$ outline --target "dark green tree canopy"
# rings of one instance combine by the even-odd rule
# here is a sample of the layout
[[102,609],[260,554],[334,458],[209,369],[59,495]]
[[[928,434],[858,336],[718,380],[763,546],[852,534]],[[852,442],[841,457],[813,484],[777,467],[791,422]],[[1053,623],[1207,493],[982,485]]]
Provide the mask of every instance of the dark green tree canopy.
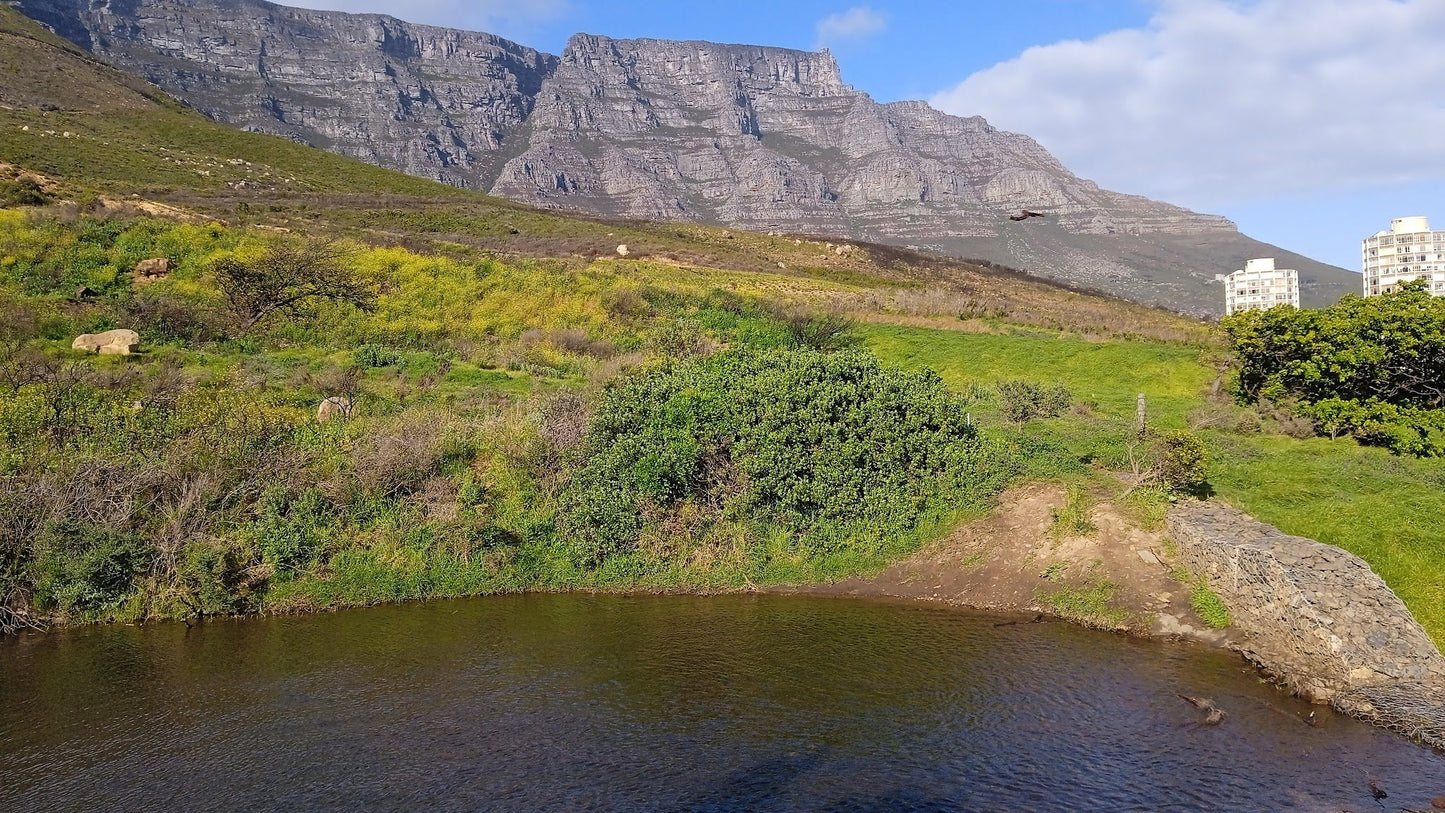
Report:
[[1379,442],[1405,452],[1400,443],[1418,434],[1427,444],[1410,452],[1436,454],[1426,448],[1439,446],[1428,438],[1438,434],[1445,405],[1445,298],[1431,297],[1425,281],[1406,282],[1397,292],[1375,297],[1348,296],[1334,306],[1316,311],[1284,308],[1237,313],[1222,322],[1240,364],[1236,393],[1242,400],[1294,401],[1330,435],[1348,431],[1369,442]]

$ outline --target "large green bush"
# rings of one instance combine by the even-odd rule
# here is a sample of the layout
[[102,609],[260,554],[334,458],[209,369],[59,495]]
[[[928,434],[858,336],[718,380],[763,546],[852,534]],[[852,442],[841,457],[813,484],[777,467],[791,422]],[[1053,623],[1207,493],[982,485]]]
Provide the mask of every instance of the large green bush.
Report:
[[129,593],[134,579],[148,564],[150,548],[139,536],[73,520],[65,520],[47,525],[37,542],[33,576],[36,604],[42,608],[70,614],[98,613],[112,607]]
[[820,551],[848,544],[869,545],[886,536],[909,534],[935,498],[981,486],[985,479],[976,430],[969,422],[963,405],[931,371],[911,373],[883,366],[863,350],[830,354],[811,350],[762,352],[733,351],[659,368],[627,379],[604,395],[585,438],[581,466],[563,492],[560,525],[567,543],[578,560],[593,564],[614,553],[630,551],[648,524],[675,521],[680,517],[726,517],[748,522],[772,522],[801,535]]
[[1318,430],[1329,435],[1352,434],[1362,442],[1386,446],[1400,453],[1436,456],[1445,452],[1445,337],[1445,299],[1432,297],[1424,280],[1404,284],[1399,291],[1375,297],[1348,296],[1332,307],[1318,310],[1283,308],[1244,312],[1225,318],[1223,325],[1240,364],[1236,393],[1244,401],[1264,400],[1296,403],[1298,412],[1314,420]]

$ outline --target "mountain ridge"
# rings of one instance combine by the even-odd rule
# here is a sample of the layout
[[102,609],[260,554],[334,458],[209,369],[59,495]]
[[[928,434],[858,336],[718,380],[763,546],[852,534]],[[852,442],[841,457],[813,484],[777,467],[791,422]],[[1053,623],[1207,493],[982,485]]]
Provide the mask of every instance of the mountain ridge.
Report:
[[[878,102],[846,83],[832,54],[771,46],[575,35],[556,57],[489,34],[413,24],[385,15],[303,10],[256,0],[23,0],[18,7],[112,64],[138,74],[215,120],[295,140],[413,174],[539,206],[642,219],[687,221],[873,241],[1021,267],[1039,275],[1201,315],[1222,311],[1222,290],[1213,279],[1260,255],[1299,269],[1306,304],[1328,302],[1354,287],[1352,274],[1241,235],[1228,219],[1108,190],[1075,175],[1029,136],[999,130],[980,117],[953,117],[918,101]],[[1007,218],[1023,208],[1047,215],[1018,224]]]

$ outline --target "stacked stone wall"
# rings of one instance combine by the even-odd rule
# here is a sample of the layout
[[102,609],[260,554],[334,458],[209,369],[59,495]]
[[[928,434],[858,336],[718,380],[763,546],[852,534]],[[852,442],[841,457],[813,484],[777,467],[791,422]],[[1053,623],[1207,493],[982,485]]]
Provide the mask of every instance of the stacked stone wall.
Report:
[[1237,649],[1299,695],[1388,726],[1434,745],[1445,745],[1445,659],[1403,603],[1363,560],[1340,548],[1286,534],[1226,505],[1209,502],[1188,502],[1171,508],[1167,528],[1183,563],[1221,597],[1232,614]]

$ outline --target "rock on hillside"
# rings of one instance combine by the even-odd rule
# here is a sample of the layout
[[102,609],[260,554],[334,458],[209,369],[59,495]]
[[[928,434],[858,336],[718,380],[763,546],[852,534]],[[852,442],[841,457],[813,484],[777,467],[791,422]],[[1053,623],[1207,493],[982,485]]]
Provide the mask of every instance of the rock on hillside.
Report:
[[[1213,276],[1235,270],[1249,257],[1276,256],[1282,266],[1299,268],[1306,303],[1328,302],[1357,286],[1352,274],[1244,237],[1226,219],[1104,189],[1073,174],[1028,136],[999,131],[979,117],[955,118],[916,101],[881,104],[846,84],[832,55],[779,48],[577,35],[558,58],[488,35],[417,25],[382,16],[299,10],[255,0],[21,0],[23,10],[110,62],[144,76],[213,118],[253,130],[280,134],[382,165],[538,205],[641,218],[709,222],[754,229],[833,235],[987,259],[1063,281],[1198,313],[1220,312],[1224,292]],[[1023,208],[1045,217],[1010,221]]]

